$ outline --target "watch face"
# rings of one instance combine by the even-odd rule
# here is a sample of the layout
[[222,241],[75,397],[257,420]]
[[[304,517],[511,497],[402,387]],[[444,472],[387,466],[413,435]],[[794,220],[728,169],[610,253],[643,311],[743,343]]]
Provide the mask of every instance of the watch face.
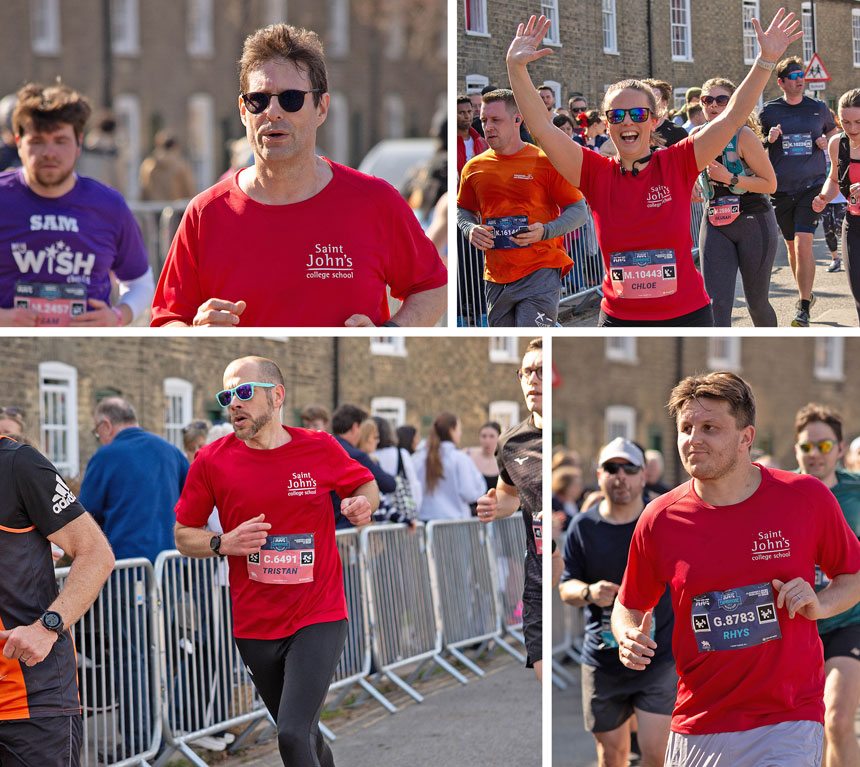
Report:
[[43,622],[48,629],[55,630],[62,625],[62,620],[60,615],[55,612],[46,612],[43,617]]
[[210,538],[210,547],[213,551],[218,552],[219,548],[220,548],[221,536],[217,535]]

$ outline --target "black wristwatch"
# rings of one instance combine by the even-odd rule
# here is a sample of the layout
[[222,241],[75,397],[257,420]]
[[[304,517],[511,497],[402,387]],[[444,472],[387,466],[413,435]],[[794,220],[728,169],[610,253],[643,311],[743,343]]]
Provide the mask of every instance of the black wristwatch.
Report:
[[590,584],[587,584],[583,589],[580,595],[580,598],[585,601],[586,604],[588,604],[592,601],[590,595]]
[[58,612],[48,610],[41,615],[39,619],[42,625],[47,629],[60,635],[63,632],[64,628],[62,617]]
[[730,186],[735,186],[738,184],[739,180],[739,176],[737,174],[733,174],[730,180]]
[[222,557],[225,555],[220,552],[221,540],[222,539],[221,535],[214,535],[210,540],[210,548],[217,556]]

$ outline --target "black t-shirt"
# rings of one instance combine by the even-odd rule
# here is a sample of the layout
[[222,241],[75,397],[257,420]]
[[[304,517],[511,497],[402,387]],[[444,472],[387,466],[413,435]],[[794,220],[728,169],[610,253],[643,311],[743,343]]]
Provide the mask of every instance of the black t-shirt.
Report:
[[497,445],[496,454],[501,479],[509,485],[515,486],[518,493],[526,531],[527,548],[525,562],[525,593],[540,595],[542,581],[541,560],[537,553],[533,527],[533,517],[541,510],[542,496],[542,433],[529,418],[501,436]]
[[688,136],[687,131],[682,127],[675,124],[670,120],[664,120],[654,131],[656,134],[665,140],[665,146],[672,146]]
[[777,193],[793,194],[823,184],[826,177],[826,152],[817,147],[815,140],[834,129],[835,123],[825,103],[805,96],[797,105],[790,105],[782,97],[766,103],[760,114],[763,135],[766,139],[771,128],[779,125],[783,134],[773,143],[765,142],[777,179]]
[[[85,512],[51,463],[33,448],[7,438],[0,438],[0,578],[0,620],[4,629],[33,624],[58,595],[49,536]],[[80,712],[75,653],[70,633],[67,629],[60,635],[46,660],[30,667],[0,655],[0,690],[0,720],[12,720]]]
[[[611,524],[599,514],[599,503],[588,510],[574,517],[569,527],[564,549],[565,566],[562,581],[577,579],[589,584],[604,580],[621,585],[636,521],[625,524]],[[582,653],[584,664],[615,674],[635,675],[642,673],[625,668],[619,660],[617,645],[611,634],[609,623],[612,608],[588,604],[586,608],[586,635]],[[671,646],[674,616],[667,586],[653,614],[654,638],[657,643],[657,650],[652,662],[656,665],[672,660]]]

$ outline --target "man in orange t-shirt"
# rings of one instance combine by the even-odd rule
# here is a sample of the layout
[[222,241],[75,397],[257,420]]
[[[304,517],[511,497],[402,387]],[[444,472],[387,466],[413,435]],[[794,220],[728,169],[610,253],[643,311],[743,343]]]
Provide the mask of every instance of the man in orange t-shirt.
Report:
[[458,225],[475,248],[485,252],[484,275],[489,327],[527,326],[550,327],[556,324],[562,277],[572,268],[572,260],[563,247],[563,235],[582,225],[587,216],[585,203],[580,192],[559,174],[542,151],[520,139],[521,117],[511,90],[499,89],[485,94],[482,99],[481,120],[490,149],[468,161],[463,169],[457,203]]

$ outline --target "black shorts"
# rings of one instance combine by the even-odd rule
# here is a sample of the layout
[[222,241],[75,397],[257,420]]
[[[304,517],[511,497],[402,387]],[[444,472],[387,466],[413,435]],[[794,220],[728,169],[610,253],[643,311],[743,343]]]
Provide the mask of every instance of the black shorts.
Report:
[[812,210],[812,201],[819,193],[822,187],[814,186],[808,189],[791,194],[775,192],[771,197],[777,223],[785,241],[793,241],[796,233],[815,233],[821,215]]
[[634,712],[634,708],[646,712],[664,715],[671,715],[676,699],[678,678],[674,663],[668,662],[653,667],[649,667],[633,676],[626,674],[614,674],[583,664],[582,669],[582,698],[585,729],[590,732],[606,732],[619,728]]
[[542,596],[538,593],[524,592],[523,597],[523,634],[527,653],[526,668],[532,668],[535,662],[542,660]]
[[33,718],[24,720],[0,721],[0,766],[5,767],[78,767],[80,763],[80,755],[82,735],[82,718],[80,714]]
[[663,320],[625,320],[607,314],[601,309],[599,314],[598,327],[633,327],[637,326],[652,327],[666,326],[671,327],[713,327],[714,321],[711,302],[692,312],[676,317]]
[[834,657],[850,657],[860,661],[860,625],[849,625],[832,630],[820,636],[823,646],[825,662]]

